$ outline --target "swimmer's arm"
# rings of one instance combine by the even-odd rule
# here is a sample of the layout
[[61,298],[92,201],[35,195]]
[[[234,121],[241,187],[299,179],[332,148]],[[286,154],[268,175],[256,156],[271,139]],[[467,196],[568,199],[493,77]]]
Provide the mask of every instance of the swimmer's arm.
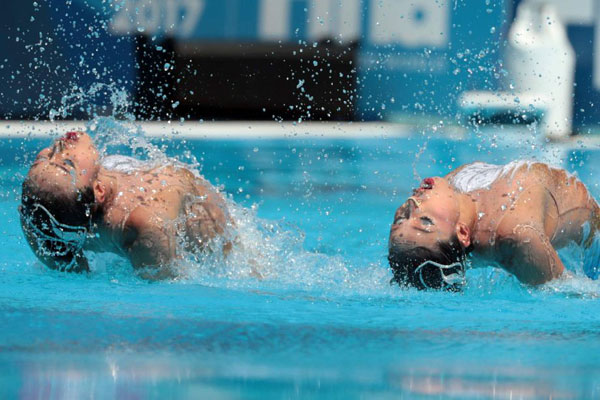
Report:
[[498,259],[506,270],[514,274],[521,282],[532,285],[539,285],[559,277],[565,269],[544,228],[548,209],[554,202],[542,185],[534,185],[523,191],[513,209],[505,214],[497,229]]
[[[228,212],[225,200],[220,193],[213,190],[211,186],[207,189],[206,185],[198,185],[197,189],[205,199],[191,208],[192,215],[188,215],[186,226],[189,236],[198,239],[202,243],[207,243],[213,238],[219,235],[223,235],[227,227],[234,227],[235,223],[231,216]],[[232,247],[232,243],[228,241],[223,244],[223,251],[225,254],[229,253]]]
[[166,229],[152,212],[145,208],[139,207],[131,213],[125,225],[125,246],[131,262],[134,268],[157,267],[166,265],[175,258],[175,247]]
[[512,234],[503,237],[498,242],[498,248],[500,255],[500,261],[507,271],[512,273],[523,283],[533,285],[537,285],[542,284],[559,277],[563,274],[565,268],[556,251],[545,234],[531,225],[525,224],[515,226]]

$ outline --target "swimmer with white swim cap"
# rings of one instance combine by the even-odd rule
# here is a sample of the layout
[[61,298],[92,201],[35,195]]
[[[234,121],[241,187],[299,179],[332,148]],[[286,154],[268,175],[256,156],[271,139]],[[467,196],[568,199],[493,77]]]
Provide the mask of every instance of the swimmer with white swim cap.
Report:
[[[205,251],[213,239],[222,235],[231,223],[224,199],[207,181],[178,165],[152,165],[126,156],[111,156],[101,159],[91,137],[82,132],[70,132],[39,153],[31,167],[23,184],[22,201],[19,209],[22,227],[28,242],[38,258],[50,268],[77,272],[88,271],[89,267],[83,251],[113,252],[127,257],[135,268],[144,268],[146,277],[165,277],[173,275],[165,266],[178,257],[178,240],[182,235],[188,251]],[[221,248],[226,251],[230,245],[227,241]]]
[[396,282],[421,289],[434,288],[458,290],[464,282],[465,262],[468,256],[476,259],[478,265],[496,265],[515,275],[524,284],[539,285],[564,275],[565,267],[556,251],[574,241],[584,248],[584,271],[591,279],[597,279],[600,271],[600,209],[582,182],[565,171],[542,163],[517,160],[506,165],[492,165],[479,162],[462,166],[444,177],[427,178],[406,202],[396,211],[389,238],[389,262]]

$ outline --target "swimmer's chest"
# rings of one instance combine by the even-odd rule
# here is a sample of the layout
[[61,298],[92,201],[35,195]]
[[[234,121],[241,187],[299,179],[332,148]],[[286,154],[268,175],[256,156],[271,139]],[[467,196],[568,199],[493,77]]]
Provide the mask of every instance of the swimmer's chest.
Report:
[[186,176],[177,173],[151,172],[129,174],[119,177],[118,191],[115,195],[114,202],[106,216],[106,224],[115,227],[122,227],[132,212],[139,207],[147,209],[154,220],[150,223],[167,223],[180,215],[184,201],[187,197],[197,195],[198,190]]
[[555,208],[551,209],[552,218],[545,218],[547,205],[546,194],[546,189],[538,184],[529,184],[518,175],[511,178],[500,178],[489,188],[479,189],[469,194],[478,204],[476,225],[478,234],[474,239],[479,251],[483,255],[490,251],[494,252],[499,241],[506,232],[510,233],[516,224],[521,223],[532,224],[544,231],[551,234],[556,228],[557,221]]

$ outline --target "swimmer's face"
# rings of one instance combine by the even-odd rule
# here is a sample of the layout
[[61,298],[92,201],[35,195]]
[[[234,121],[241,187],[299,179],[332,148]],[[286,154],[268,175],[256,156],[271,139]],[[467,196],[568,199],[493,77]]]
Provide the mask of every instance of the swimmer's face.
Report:
[[50,146],[41,150],[29,171],[28,177],[44,190],[71,193],[91,186],[99,171],[99,155],[89,135],[81,132],[69,132]]
[[425,179],[420,187],[414,190],[414,194],[396,211],[390,233],[389,248],[392,253],[394,249],[412,247],[425,247],[433,250],[437,249],[440,242],[448,242],[455,232],[459,216],[459,207],[456,193],[450,185],[442,178],[436,177]]

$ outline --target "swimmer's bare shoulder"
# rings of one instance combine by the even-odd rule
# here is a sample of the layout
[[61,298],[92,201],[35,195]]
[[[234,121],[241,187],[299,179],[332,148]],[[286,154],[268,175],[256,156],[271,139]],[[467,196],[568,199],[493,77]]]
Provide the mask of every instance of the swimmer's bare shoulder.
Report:
[[550,238],[551,232],[547,232],[545,220],[547,206],[552,202],[548,191],[541,185],[533,185],[524,189],[518,203],[506,212],[497,228],[495,245],[498,256],[498,260],[508,271],[512,273],[523,283],[534,285],[538,285],[559,277],[564,272],[564,266],[552,244]]
[[171,233],[167,231],[167,227],[151,208],[144,206],[140,206],[133,210],[124,225],[123,234],[123,246],[134,268],[155,267],[163,266],[169,263],[175,256],[175,248],[173,242]]
[[[206,245],[214,238],[225,233],[227,227],[234,227],[235,223],[228,211],[227,205],[223,196],[205,181],[200,179],[195,179],[195,186],[196,194],[200,200],[187,204],[185,211],[187,216],[185,225],[186,229],[186,237],[190,243],[194,243],[197,248],[207,250]],[[229,241],[225,241],[223,248],[224,253],[228,253],[232,245]]]
[[[179,192],[169,193],[169,197],[163,196],[166,200],[161,207],[146,204],[137,206],[128,216],[123,226],[122,238],[122,244],[134,268],[159,267],[167,265],[177,257],[176,225],[174,221],[179,216],[185,216],[185,228],[186,240],[202,244],[206,244],[215,237],[224,233],[225,226],[232,223],[226,211],[225,201],[220,194],[205,185],[201,185],[191,192],[201,200],[186,203]],[[227,250],[230,245],[226,244],[223,250]]]

